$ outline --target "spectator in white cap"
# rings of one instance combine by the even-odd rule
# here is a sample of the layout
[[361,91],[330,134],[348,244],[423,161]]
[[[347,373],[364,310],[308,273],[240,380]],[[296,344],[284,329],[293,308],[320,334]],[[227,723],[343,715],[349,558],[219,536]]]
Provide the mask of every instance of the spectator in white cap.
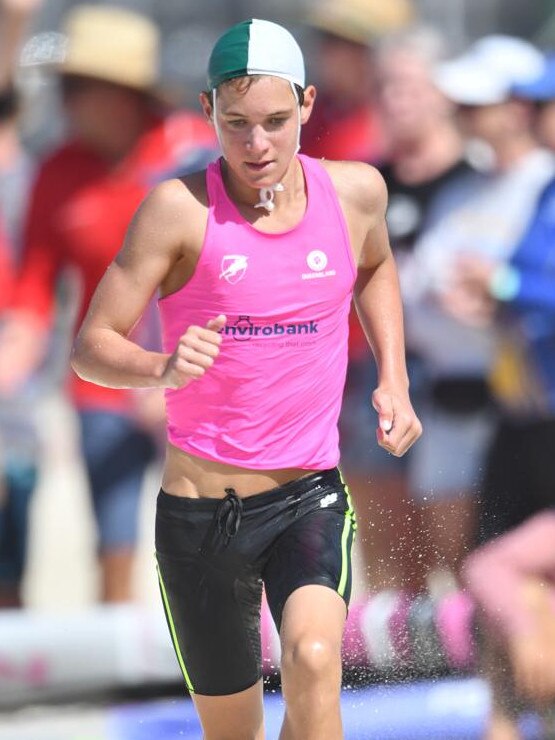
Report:
[[516,84],[512,91],[514,97],[530,101],[535,105],[538,114],[535,120],[535,129],[539,140],[548,148],[555,151],[555,53],[546,54],[544,67],[541,74],[536,78],[528,82]]
[[537,77],[543,68],[544,61],[540,52],[528,42],[519,38],[501,35],[491,35],[479,39],[461,56],[438,65],[435,76],[436,84],[449,98],[460,105],[479,106],[486,106],[504,103],[510,98],[513,86],[529,81]]
[[[300,126],[310,117],[316,89],[305,83],[303,56],[292,34],[275,23],[253,19],[230,28],[215,44],[208,66],[208,90],[200,95],[203,109],[218,131],[223,157],[204,170],[156,187],[136,214],[122,250],[102,280],[74,348],[74,367],[83,378],[107,386],[166,388],[168,435],[166,462],[157,506],[156,545],[161,592],[177,658],[198,711],[205,738],[263,739],[260,609],[263,585],[281,641],[281,673],[285,706],[282,740],[338,740],[343,737],[340,709],[341,643],[351,588],[351,550],[356,523],[350,499],[338,469],[338,419],[346,371],[349,310],[353,296],[379,366],[379,385],[372,396],[379,420],[378,441],[390,454],[403,455],[422,431],[409,400],[398,283],[385,225],[386,190],[378,172],[367,164],[319,161],[298,153]],[[129,333],[157,289],[164,336],[164,352],[147,352],[129,339]]]
[[466,298],[454,287],[458,261],[462,255],[475,254],[493,260],[509,256],[525,229],[540,192],[553,173],[553,155],[540,147],[533,133],[533,105],[512,95],[513,85],[537,75],[543,64],[543,56],[525,40],[495,35],[478,40],[464,55],[436,66],[435,81],[442,92],[458,106],[458,120],[466,138],[486,144],[493,163],[489,169],[461,176],[440,191],[429,211],[426,227],[415,244],[413,256],[403,276],[404,297],[409,305],[406,316],[408,341],[421,358],[430,385],[422,411],[428,433],[409,460],[410,487],[429,524],[424,536],[430,554],[430,585],[433,590],[455,587],[453,579],[473,537],[475,508],[479,493],[484,456],[494,427],[495,407],[491,379],[498,354],[497,337],[491,325],[468,325],[459,314]]

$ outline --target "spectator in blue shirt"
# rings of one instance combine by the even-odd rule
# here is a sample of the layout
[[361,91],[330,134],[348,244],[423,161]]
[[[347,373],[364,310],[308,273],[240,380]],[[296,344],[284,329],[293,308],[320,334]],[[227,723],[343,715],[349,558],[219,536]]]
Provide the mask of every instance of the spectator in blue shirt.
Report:
[[[555,178],[544,189],[529,227],[510,258],[502,262],[490,262],[474,257],[459,261],[457,287],[466,298],[458,304],[459,318],[477,326],[495,318],[505,338],[496,376],[496,386],[503,410],[488,457],[480,516],[480,534],[483,543],[467,560],[463,568],[463,580],[476,602],[484,631],[482,665],[492,687],[492,705],[486,737],[490,740],[518,739],[518,712],[528,705],[544,715],[546,732],[554,717],[544,711],[555,703],[555,675],[549,667],[555,629],[555,587],[548,560],[540,555],[553,552],[553,526],[555,510]],[[545,145],[555,150],[555,55],[547,58],[543,74],[533,82],[515,87],[513,94],[537,103],[537,133]],[[498,565],[507,578],[520,586],[513,592],[499,587],[501,580],[495,576],[496,588],[484,588],[485,579]],[[513,631],[510,624],[524,614],[527,620],[525,629]],[[502,600],[510,604],[509,611],[503,611]]]

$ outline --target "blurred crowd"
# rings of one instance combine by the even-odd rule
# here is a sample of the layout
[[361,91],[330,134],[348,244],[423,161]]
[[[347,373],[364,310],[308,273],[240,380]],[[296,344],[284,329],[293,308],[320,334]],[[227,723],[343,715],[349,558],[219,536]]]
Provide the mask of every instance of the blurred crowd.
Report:
[[[403,597],[439,599],[463,588],[476,603],[481,668],[492,683],[494,699],[488,737],[497,740],[518,738],[515,718],[522,704],[545,710],[555,697],[555,549],[555,135],[555,56],[524,39],[492,32],[455,51],[437,28],[423,23],[409,0],[319,0],[299,20],[310,51],[308,63],[319,88],[314,114],[302,133],[302,151],[314,157],[364,160],[378,167],[389,189],[388,226],[404,296],[407,351],[413,400],[424,426],[424,436],[406,458],[393,458],[376,445],[370,395],[376,382],[375,367],[365,337],[352,316],[350,362],[341,421],[342,464],[359,516],[357,583],[360,594],[373,596],[365,618],[378,627]],[[101,601],[118,602],[133,599],[131,573],[137,540],[137,514],[145,471],[163,452],[163,399],[154,392],[115,391],[88,384],[71,374],[67,360],[73,327],[80,322],[97,282],[119,248],[131,215],[154,182],[199,168],[219,155],[213,132],[196,108],[159,81],[160,31],[148,16],[117,4],[73,5],[62,17],[50,53],[30,70],[21,60],[32,58],[33,24],[46,0],[0,0],[0,606],[21,607],[33,494],[41,472],[42,456],[36,411],[42,399],[63,387],[79,426],[80,450],[96,524]],[[55,92],[55,121],[40,151],[25,139],[25,106],[46,85]],[[144,346],[159,347],[155,296],[152,309],[135,331]]]

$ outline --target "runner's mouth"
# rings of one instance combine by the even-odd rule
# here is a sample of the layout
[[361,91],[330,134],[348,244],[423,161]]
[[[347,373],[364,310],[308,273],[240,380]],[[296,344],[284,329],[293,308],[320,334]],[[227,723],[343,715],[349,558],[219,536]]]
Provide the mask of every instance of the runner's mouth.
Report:
[[266,161],[258,163],[249,162],[245,162],[247,168],[253,171],[258,172],[262,171],[272,164],[272,161]]

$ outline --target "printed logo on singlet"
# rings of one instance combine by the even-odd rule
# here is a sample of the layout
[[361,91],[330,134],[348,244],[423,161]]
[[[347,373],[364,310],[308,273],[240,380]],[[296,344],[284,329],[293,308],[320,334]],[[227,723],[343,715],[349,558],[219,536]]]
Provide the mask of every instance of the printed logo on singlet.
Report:
[[321,250],[312,250],[307,256],[306,261],[307,265],[313,271],[309,273],[302,273],[301,277],[304,280],[319,278],[332,277],[336,275],[336,270],[334,269],[326,270],[328,259],[327,255]]
[[235,284],[243,278],[246,272],[248,265],[248,257],[244,255],[226,255],[222,257],[221,268],[221,272],[219,276],[220,279],[224,279],[231,284]]
[[312,320],[307,322],[289,323],[283,323],[275,322],[271,324],[263,325],[254,324],[249,315],[240,315],[234,323],[228,323],[224,328],[220,329],[220,333],[226,336],[230,336],[237,341],[247,341],[255,337],[260,337],[302,335],[311,335],[318,334],[318,323]]
[[338,499],[338,493],[330,493],[322,498],[320,501],[320,508],[326,508],[335,503]]

